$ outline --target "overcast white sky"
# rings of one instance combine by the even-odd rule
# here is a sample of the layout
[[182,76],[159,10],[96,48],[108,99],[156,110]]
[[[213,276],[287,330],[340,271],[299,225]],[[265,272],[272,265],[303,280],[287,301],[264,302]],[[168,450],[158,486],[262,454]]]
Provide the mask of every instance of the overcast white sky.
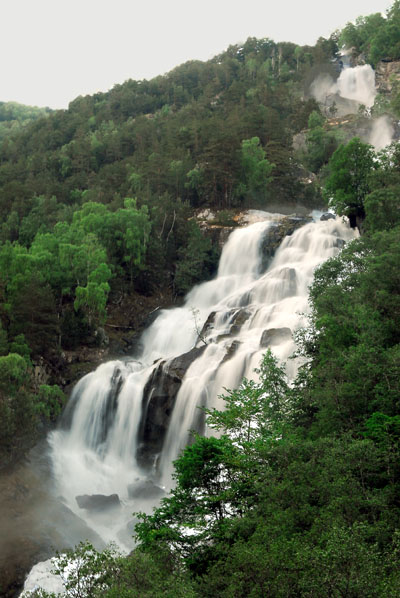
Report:
[[15,101],[27,104],[63,109],[75,97],[100,91],[105,91],[129,78],[136,79],[150,78],[167,72],[176,66],[190,59],[206,60],[233,44],[245,41],[249,36],[268,37],[276,41],[291,41],[298,44],[314,44],[319,36],[328,37],[336,29],[359,16],[379,12],[385,13],[392,4],[390,0],[247,0],[97,0],[0,0],[1,18],[0,49],[0,101]]

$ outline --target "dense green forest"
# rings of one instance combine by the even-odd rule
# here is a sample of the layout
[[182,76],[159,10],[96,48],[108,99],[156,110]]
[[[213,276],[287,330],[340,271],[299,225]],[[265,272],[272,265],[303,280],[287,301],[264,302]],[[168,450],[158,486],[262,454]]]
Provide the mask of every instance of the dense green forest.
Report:
[[52,111],[48,108],[41,108],[22,105],[15,102],[0,102],[0,143],[6,139],[9,139],[21,132],[21,129],[30,125],[34,121],[47,115]]
[[[311,114],[320,114],[317,102],[304,94],[316,70],[330,68],[338,50],[335,36],[327,40],[321,38],[314,48],[251,38],[244,44],[234,46],[206,63],[192,61],[150,81],[127,81],[108,92],[78,98],[70,103],[68,110],[46,111],[40,116],[35,109],[7,104],[0,106],[0,118],[6,123],[22,123],[0,139],[0,358],[5,373],[0,410],[1,414],[0,449],[11,455],[20,444],[19,435],[28,422],[40,421],[31,415],[49,410],[39,397],[37,380],[28,381],[33,364],[44,363],[51,374],[48,384],[59,383],[62,351],[101,344],[111,299],[117,296],[165,294],[176,300],[198,282],[213,275],[220,252],[200,230],[193,215],[204,206],[216,211],[218,223],[232,223],[233,210],[251,207],[269,209],[284,205],[311,207],[322,202],[318,184],[303,182],[309,171],[292,149],[292,135],[306,128]],[[318,163],[325,164],[336,145],[331,143],[327,152],[318,128],[317,139],[310,142],[315,155],[324,146]],[[29,394],[32,405],[23,421],[18,404],[23,389]],[[13,374],[9,355],[15,354],[26,361],[13,362]]]
[[400,41],[399,37],[400,19],[399,3],[395,1],[384,17],[381,13],[377,13],[364,17],[359,17],[355,23],[348,23],[345,28],[341,31],[339,41],[348,48],[352,48],[354,53],[364,53],[368,61],[372,66],[376,66],[379,60],[395,60],[400,58]]
[[[311,48],[251,38],[205,63],[189,61],[164,76],[147,81],[127,81],[108,92],[75,99],[65,111],[48,112],[0,137],[0,448],[11,455],[23,435],[33,436],[40,422],[55,421],[65,399],[57,385],[35,385],[31,365],[41,359],[53,364],[61,351],[98,341],[112,292],[153,294],[166,287],[178,298],[195,283],[213,275],[218,255],[192,216],[204,206],[220,212],[220,220],[230,220],[234,210],[251,207],[275,210],[276,205],[316,207],[329,200],[338,214],[348,216],[363,234],[317,270],[310,294],[311,313],[308,328],[298,334],[298,351],[306,360],[292,385],[270,352],[260,365],[260,383],[245,380],[237,390],[228,391],[220,409],[207,412],[208,424],[220,433],[208,439],[196,435],[175,464],[175,488],[152,515],[142,515],[136,529],[138,547],[126,558],[111,549],[98,554],[89,544],[78,547],[79,564],[66,585],[66,596],[147,597],[306,598],[392,598],[400,595],[399,409],[400,351],[400,146],[396,143],[378,154],[357,138],[343,146],[339,135],[327,127],[327,117],[306,93],[310,84],[321,71],[337,76],[338,48],[344,42],[371,64],[400,57],[400,1],[395,2],[384,18],[380,14],[361,18]],[[395,87],[385,102],[386,109],[398,115],[400,91]],[[292,146],[293,135],[306,130],[306,148],[295,153]],[[59,563],[60,571],[72,556],[65,556]]]
[[[120,557],[112,548],[99,554],[89,545],[81,545],[72,556],[63,556],[55,569],[62,573],[72,557],[79,560],[77,569],[68,579],[65,595],[141,597],[171,596],[194,597],[316,597],[392,598],[400,595],[399,479],[400,419],[400,292],[400,148],[395,145],[368,162],[368,185],[361,204],[354,206],[350,195],[342,210],[364,210],[364,234],[319,268],[310,292],[311,313],[308,327],[298,334],[299,354],[307,359],[292,386],[287,381],[284,369],[268,351],[260,366],[260,383],[244,380],[239,388],[226,393],[220,409],[207,410],[208,423],[220,436],[207,438],[196,436],[175,463],[175,488],[152,515],[142,515],[136,529],[139,545],[129,557]],[[372,158],[370,147],[355,140],[346,147],[339,147],[331,159],[330,185],[339,209],[343,197],[341,156],[346,151],[350,181],[356,189],[358,179],[351,175],[351,158],[361,152]]]

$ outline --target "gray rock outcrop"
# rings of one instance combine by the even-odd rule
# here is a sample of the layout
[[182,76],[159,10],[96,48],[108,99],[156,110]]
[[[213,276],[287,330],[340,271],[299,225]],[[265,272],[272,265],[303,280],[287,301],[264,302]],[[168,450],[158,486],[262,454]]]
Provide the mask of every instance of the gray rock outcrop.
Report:
[[118,508],[122,505],[117,494],[106,495],[98,494],[92,495],[81,495],[75,497],[79,508],[84,509],[90,511],[101,511]]
[[264,348],[281,343],[292,338],[292,333],[291,329],[287,327],[281,328],[274,328],[268,329],[263,331],[260,341],[260,347]]
[[322,214],[320,218],[320,221],[326,221],[331,219],[335,219],[336,218],[334,214],[327,212],[326,212]]
[[142,418],[139,427],[139,444],[137,457],[138,461],[142,466],[151,467],[155,457],[161,450],[177,395],[184,376],[191,363],[200,356],[205,349],[205,344],[175,358],[168,362],[162,361],[153,372],[144,389],[143,400]]
[[274,256],[276,251],[279,247],[286,236],[292,235],[294,231],[306,224],[311,222],[312,218],[308,217],[298,216],[293,215],[293,216],[284,217],[283,219],[273,224],[268,230],[262,243],[261,252],[262,250],[262,265],[261,267],[263,272],[267,269]]

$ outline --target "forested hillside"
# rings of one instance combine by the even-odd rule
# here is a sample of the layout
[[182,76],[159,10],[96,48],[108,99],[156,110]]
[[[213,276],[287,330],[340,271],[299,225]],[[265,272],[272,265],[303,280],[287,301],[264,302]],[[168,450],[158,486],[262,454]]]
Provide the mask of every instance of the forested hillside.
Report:
[[[352,47],[353,58],[371,65],[400,58],[400,1],[396,1],[386,15],[365,16],[312,47],[250,39],[207,62],[189,62],[151,81],[127,81],[108,92],[75,99],[67,110],[48,113],[0,138],[0,450],[10,458],[22,440],[28,445],[42,423],[56,420],[65,399],[57,384],[56,365],[62,352],[86,344],[100,344],[113,294],[150,296],[167,289],[175,300],[197,282],[213,275],[218,255],[193,216],[205,206],[218,213],[219,221],[232,223],[234,211],[242,208],[319,207],[329,204],[358,227],[362,235],[317,270],[311,291],[309,327],[298,334],[298,352],[305,360],[293,385],[269,351],[260,366],[260,383],[244,380],[239,389],[226,392],[224,407],[207,412],[209,426],[219,432],[216,438],[196,436],[175,464],[176,487],[152,515],[143,515],[136,529],[138,545],[128,558],[82,545],[75,554],[81,562],[67,583],[66,596],[151,597],[306,597],[391,598],[400,596],[399,484],[400,398],[400,148],[396,142],[380,153],[356,138],[342,145],[340,130],[329,126],[330,115],[309,94],[310,85],[321,72],[339,76],[338,52],[342,42]],[[399,83],[393,79],[391,94],[378,98],[370,113],[399,115]],[[40,359],[54,368],[50,384],[40,384],[32,373]],[[293,135],[305,134],[305,147],[293,150]],[[70,557],[60,561],[61,571]]]
[[[334,36],[330,40],[320,39],[315,47],[299,47],[290,43],[275,43],[268,39],[250,39],[242,46],[236,45],[208,62],[189,62],[151,81],[127,81],[108,92],[75,99],[67,109],[50,112],[21,127],[12,128],[0,143],[0,296],[1,351],[6,380],[13,379],[13,385],[3,384],[13,394],[26,387],[31,365],[46,363],[49,384],[59,382],[63,351],[101,345],[105,336],[101,328],[106,322],[111,300],[140,294],[177,298],[214,273],[219,251],[200,230],[192,214],[204,206],[218,212],[218,223],[232,223],[233,209],[252,208],[272,209],[303,204],[309,208],[321,202],[318,185],[307,180],[308,172],[292,149],[292,135],[306,127],[310,114],[319,111],[316,101],[304,93],[317,70],[329,68],[338,50]],[[25,429],[14,398],[0,407],[4,413],[0,444],[12,452],[21,430]],[[5,103],[0,114],[11,124],[38,111]],[[9,352],[25,359],[14,373],[10,373]],[[37,397],[38,380],[31,381],[29,395]],[[27,419],[32,422],[32,412],[46,409],[33,403]]]
[[[293,385],[288,383],[284,368],[268,350],[260,366],[260,382],[245,380],[238,389],[226,392],[220,409],[206,410],[209,426],[220,433],[217,437],[196,436],[175,463],[175,488],[152,515],[142,515],[136,530],[139,545],[129,557],[118,556],[112,549],[99,554],[89,545],[81,545],[73,555],[62,557],[56,568],[62,574],[71,559],[78,559],[78,568],[68,579],[65,595],[147,597],[175,595],[185,597],[311,597],[342,596],[358,598],[392,598],[400,596],[399,494],[400,390],[400,272],[400,159],[398,146],[390,148],[378,158],[356,139],[351,145],[339,147],[331,159],[329,183],[338,211],[363,212],[363,234],[317,270],[310,294],[311,313],[308,327],[298,334],[298,352],[306,359]],[[368,188],[353,175],[352,158],[361,154],[365,159],[363,176],[368,180]],[[342,182],[346,173],[345,188],[354,187],[344,202]],[[356,186],[362,199],[355,207]],[[347,167],[340,163],[345,151]]]

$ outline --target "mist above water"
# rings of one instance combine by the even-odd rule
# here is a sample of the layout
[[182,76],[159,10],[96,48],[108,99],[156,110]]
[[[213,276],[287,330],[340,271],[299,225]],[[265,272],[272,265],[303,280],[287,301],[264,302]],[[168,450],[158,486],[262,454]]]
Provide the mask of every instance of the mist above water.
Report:
[[387,146],[392,142],[394,133],[394,127],[391,118],[384,114],[372,122],[372,126],[369,139],[368,141],[377,151],[381,150]]
[[[318,102],[324,106],[326,112],[335,108],[335,113],[339,118],[351,114],[357,114],[361,106],[365,107],[368,115],[374,104],[377,93],[375,82],[375,72],[369,64],[355,67],[345,67],[336,81],[328,74],[320,74],[313,82],[310,87],[311,94]],[[378,151],[390,144],[393,140],[394,128],[392,119],[387,115],[383,115],[377,118],[371,118],[369,127],[362,129],[358,135],[364,142],[369,143]]]
[[370,65],[363,65],[345,69],[341,73],[335,84],[336,88],[336,93],[343,98],[350,100],[352,100],[369,108],[373,106],[377,92],[375,86],[375,73]]
[[339,77],[336,81],[329,75],[325,73],[318,76],[313,82],[310,87],[311,95],[319,102],[326,105],[338,104],[338,112],[343,114],[356,113],[360,104],[369,108],[373,107],[376,95],[375,80],[375,73],[370,65],[364,65],[343,69]]

